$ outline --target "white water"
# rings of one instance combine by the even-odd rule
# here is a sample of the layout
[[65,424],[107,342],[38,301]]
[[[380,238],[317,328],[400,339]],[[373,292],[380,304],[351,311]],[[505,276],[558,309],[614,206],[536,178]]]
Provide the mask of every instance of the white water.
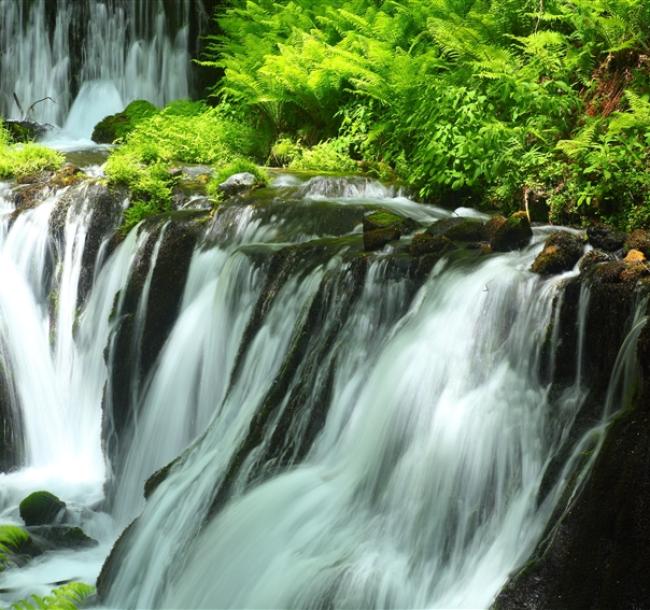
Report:
[[[55,8],[46,6],[50,0],[0,0],[0,48],[4,51],[0,56],[0,116],[19,119],[24,117],[12,94],[16,93],[24,113],[36,101],[46,97],[53,98],[37,105],[29,114],[30,119],[63,127],[70,138],[89,139],[95,124],[105,116],[120,111],[134,99],[147,99],[158,106],[173,100],[188,97],[190,84],[190,54],[189,23],[191,10],[199,10],[193,0],[177,0],[174,19],[180,24],[176,32],[170,31],[163,2],[159,0],[83,0],[79,2],[58,2]],[[78,94],[73,98],[70,93],[73,78],[79,83]],[[49,9],[56,13],[53,22],[48,21]],[[79,38],[83,40],[75,47],[71,41]]]
[[[50,489],[71,504],[72,519],[102,543],[89,551],[49,555],[2,577],[12,596],[45,590],[46,583],[71,578],[93,580],[116,534],[142,511],[117,566],[108,601],[113,608],[486,608],[512,569],[524,561],[537,541],[562,490],[563,477],[539,507],[536,499],[545,469],[565,437],[584,396],[581,377],[554,402],[538,375],[542,343],[563,278],[541,279],[527,271],[546,233],[538,230],[534,244],[524,252],[492,256],[470,267],[449,267],[441,261],[414,297],[406,276],[397,279],[389,257],[374,257],[348,310],[336,308],[349,297],[352,264],[336,253],[314,268],[298,258],[251,335],[243,341],[269,270],[250,253],[261,252],[268,258],[279,249],[273,227],[260,226],[251,207],[225,209],[208,233],[218,245],[194,252],[179,315],[147,384],[131,388],[138,410],[116,480],[112,515],[88,509],[102,499],[107,470],[100,437],[102,395],[108,374],[103,351],[110,342],[113,305],[119,312],[128,276],[149,235],[134,231],[96,271],[92,289],[79,311],[77,298],[82,256],[92,208],[82,189],[67,211],[61,245],[49,239],[48,224],[64,193],[60,192],[9,225],[10,201],[1,199],[0,267],[6,280],[0,285],[0,340],[9,359],[24,420],[25,468],[0,477],[0,516],[17,523],[16,503],[33,489]],[[222,510],[210,518],[210,508],[251,425],[281,377],[304,324],[310,340],[254,451],[245,455]],[[291,443],[308,430],[313,413],[324,399],[327,418],[305,457],[284,467],[264,456],[291,455]],[[357,189],[334,196],[337,205],[366,205],[373,198],[408,215],[412,201]],[[141,485],[156,470],[190,447],[145,504]],[[135,342],[140,336],[163,228],[154,246],[136,321]],[[278,444],[273,438],[285,413],[291,413],[292,435]],[[635,335],[630,336],[616,369],[624,381]],[[602,420],[617,409],[619,384],[613,384]],[[579,336],[583,338],[589,293],[581,295]],[[319,323],[308,322],[314,303],[325,309]],[[56,315],[49,313],[51,260]],[[325,393],[327,372],[332,370],[331,393]]]

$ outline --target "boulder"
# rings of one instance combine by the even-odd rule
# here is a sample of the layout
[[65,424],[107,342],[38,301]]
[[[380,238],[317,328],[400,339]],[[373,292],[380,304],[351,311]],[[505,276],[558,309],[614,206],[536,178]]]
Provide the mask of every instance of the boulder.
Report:
[[606,225],[599,224],[592,226],[587,229],[587,233],[588,243],[596,249],[602,250],[606,252],[615,252],[619,250],[623,247],[626,237],[624,233]]
[[416,234],[411,241],[410,252],[413,256],[433,255],[440,257],[455,249],[455,245],[451,240],[444,236],[432,236],[428,231]]
[[139,122],[156,114],[158,110],[154,105],[145,100],[135,100],[128,105],[122,112],[108,116],[101,120],[95,127],[91,136],[93,141],[100,144],[111,144],[118,139],[123,138],[134,129]]
[[584,248],[582,240],[578,237],[570,233],[563,231],[559,231],[550,235],[544,244],[544,248],[532,264],[531,271],[543,275],[549,275],[571,270],[581,258]]
[[488,237],[486,226],[479,219],[465,218],[448,218],[437,221],[428,227],[427,232],[433,236],[443,236],[452,241],[476,243],[487,241]]
[[86,548],[99,545],[97,541],[89,537],[85,533],[80,527],[64,525],[39,525],[37,526],[31,526],[27,528],[32,540],[34,546],[42,552],[58,549],[75,549]]
[[233,195],[238,194],[244,191],[248,191],[260,185],[255,175],[249,172],[241,172],[232,175],[223,182],[219,184],[219,188],[225,195]]
[[549,213],[548,196],[544,191],[527,188],[524,193],[525,208],[530,222],[548,223],[549,218]]
[[365,215],[362,222],[363,226],[363,232],[364,250],[369,251],[378,250],[384,247],[388,242],[399,240],[403,234],[413,231],[417,225],[413,220],[385,210],[377,210]]
[[516,212],[502,222],[500,216],[495,220],[490,220],[486,226],[488,234],[492,233],[490,244],[494,252],[505,252],[522,248],[528,244],[532,235],[532,230],[526,212]]
[[54,523],[60,513],[66,508],[66,504],[53,494],[46,491],[38,491],[31,494],[21,501],[19,506],[19,510],[21,517],[27,526],[45,525],[49,525]]
[[633,250],[642,253],[646,258],[650,257],[650,232],[643,229],[636,229],[630,233],[625,242],[623,247],[626,254]]

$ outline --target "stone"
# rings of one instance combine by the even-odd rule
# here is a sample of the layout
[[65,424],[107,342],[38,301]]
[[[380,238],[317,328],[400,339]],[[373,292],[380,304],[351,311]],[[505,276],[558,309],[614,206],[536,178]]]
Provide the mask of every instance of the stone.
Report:
[[607,252],[615,252],[623,248],[626,237],[624,233],[605,225],[600,224],[589,227],[587,230],[588,243],[597,249]]
[[637,263],[646,261],[646,255],[642,251],[635,249],[630,249],[624,259],[628,263]]
[[490,243],[493,251],[498,252],[505,252],[522,248],[528,244],[532,236],[532,230],[527,216],[525,212],[517,212],[509,216],[503,223],[499,220],[495,222],[494,226],[487,227],[488,233],[494,231]]
[[630,233],[624,244],[624,251],[627,255],[630,251],[635,250],[642,253],[646,258],[650,257],[650,232],[643,229],[636,229]]
[[21,501],[19,506],[19,510],[21,517],[27,526],[44,525],[48,525],[53,524],[61,512],[66,508],[66,504],[53,494],[46,491],[38,491],[31,494]]
[[363,236],[364,251],[373,251],[381,249],[390,242],[399,240],[401,236],[401,230],[397,227],[387,227],[368,231],[364,231]]
[[411,241],[410,252],[413,256],[433,255],[441,257],[455,248],[453,242],[446,237],[442,236],[433,236],[427,232],[423,232],[415,235]]
[[249,190],[258,186],[258,180],[251,172],[241,172],[232,175],[219,185],[219,189],[227,195],[231,195],[239,193],[243,191]]
[[571,270],[581,258],[584,248],[582,240],[578,237],[570,233],[563,231],[559,231],[550,235],[545,243],[544,248],[534,261],[531,267],[531,271],[543,275],[549,275]]

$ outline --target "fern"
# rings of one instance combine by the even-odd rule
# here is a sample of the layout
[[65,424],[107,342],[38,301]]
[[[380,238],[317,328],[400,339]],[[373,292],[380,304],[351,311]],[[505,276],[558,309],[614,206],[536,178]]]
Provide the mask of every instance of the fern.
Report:
[[53,590],[49,595],[41,597],[42,596],[33,595],[26,599],[13,603],[9,610],[77,610],[82,603],[95,593],[95,587],[84,583],[72,582]]

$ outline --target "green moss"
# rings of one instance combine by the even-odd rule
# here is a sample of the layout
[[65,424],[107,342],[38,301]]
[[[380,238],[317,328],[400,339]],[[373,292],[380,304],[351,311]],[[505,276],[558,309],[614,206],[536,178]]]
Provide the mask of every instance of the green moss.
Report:
[[19,550],[21,546],[28,542],[30,538],[29,534],[22,528],[14,525],[0,525],[0,573],[7,565],[11,559],[11,555]]
[[65,508],[65,503],[53,494],[46,491],[38,491],[31,494],[21,501],[19,508],[21,517],[28,526],[33,525],[51,524],[57,516],[59,512]]
[[64,162],[64,157],[59,153],[46,147],[36,144],[14,144],[10,145],[4,144],[1,141],[6,136],[1,136],[0,143],[0,179],[12,178],[13,177],[18,178],[46,170],[55,170],[61,167]]
[[95,127],[93,131],[92,138],[95,142],[102,143],[112,143],[127,136],[142,121],[158,113],[158,108],[146,100],[137,100],[130,103],[122,112],[108,116],[101,120]]
[[[182,101],[173,103],[154,115],[140,122],[119,147],[112,151],[106,164],[105,171],[109,183],[125,185],[130,189],[131,203],[124,216],[121,233],[125,234],[142,220],[150,216],[170,211],[173,188],[177,184],[176,172],[170,171],[182,163],[212,165],[218,173],[222,171],[249,171],[265,182],[264,174],[254,163],[246,158],[255,154],[257,144],[255,132],[252,128],[237,122],[222,107],[210,108],[202,103]],[[208,192],[214,199],[218,198],[216,181],[212,180],[208,186]]]

